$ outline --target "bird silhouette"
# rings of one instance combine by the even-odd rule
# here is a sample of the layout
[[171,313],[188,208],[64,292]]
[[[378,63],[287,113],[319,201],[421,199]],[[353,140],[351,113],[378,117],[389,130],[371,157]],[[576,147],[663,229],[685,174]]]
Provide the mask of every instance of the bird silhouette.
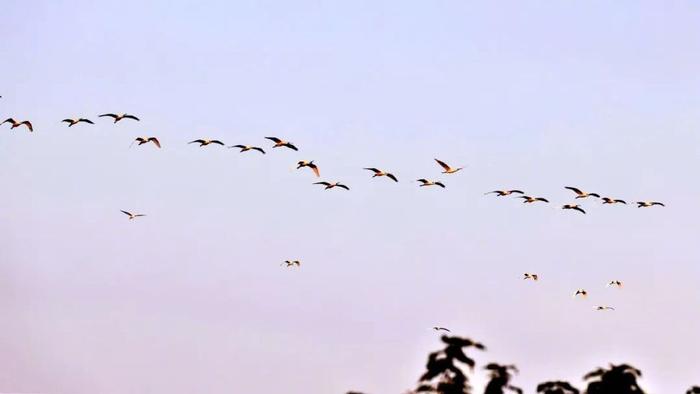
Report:
[[567,210],[575,210],[584,214],[586,214],[585,210],[584,210],[577,204],[567,204],[562,206],[562,209]]
[[297,163],[297,169],[304,168],[302,167],[307,167],[311,169],[317,177],[320,177],[320,171],[318,167],[314,162],[312,159],[312,161],[308,161],[302,160]]
[[128,215],[128,219],[131,220],[135,219],[135,218],[147,216],[144,214],[133,214],[127,211],[121,210],[121,212],[127,215]]
[[336,182],[332,183],[323,181],[324,182],[316,182],[313,184],[323,185],[325,186],[324,190],[328,190],[337,187],[342,188],[346,190],[350,190],[348,186],[345,185],[338,182]]
[[72,119],[68,118],[70,119],[65,119],[60,122],[64,122],[69,123],[67,127],[71,127],[77,124],[82,122],[90,124],[94,124],[91,120],[84,118],[76,118]]
[[606,285],[609,287],[614,287],[621,288],[623,287],[623,283],[621,281],[617,280],[612,280]]
[[265,138],[274,142],[273,148],[284,147],[286,147],[295,151],[298,151],[297,147],[291,143],[280,139],[276,137],[265,137]]
[[443,183],[435,181],[428,180],[423,178],[416,180],[421,183],[420,187],[434,186],[438,186],[442,188],[445,188],[445,185]]
[[225,145],[224,143],[218,140],[200,139],[199,139],[192,141],[188,142],[188,144],[197,143],[201,144],[199,146],[201,147],[206,146],[211,144],[215,144],[223,146]]
[[454,168],[450,166],[444,162],[438,159],[434,159],[443,169],[442,173],[447,174],[452,174],[457,172],[463,169],[463,167],[455,168]]
[[293,267],[295,266],[300,267],[301,263],[299,260],[285,260],[281,265],[285,265],[286,263],[286,267]]
[[639,201],[638,203],[637,201],[638,207],[638,208],[647,207],[651,207],[656,205],[664,207],[666,206],[663,203],[654,201]]
[[608,197],[604,197],[602,198],[603,204],[616,204],[618,203],[627,205],[626,201],[619,199],[613,199]]
[[238,152],[244,152],[252,150],[255,150],[260,152],[263,154],[265,154],[265,152],[262,148],[248,145],[234,145],[229,147],[230,148],[240,148],[240,151]]
[[595,193],[593,193],[585,192],[575,187],[566,186],[565,189],[571,190],[572,191],[577,194],[576,199],[583,198],[591,197],[595,197],[599,198],[600,196],[599,194]]
[[507,196],[515,193],[516,194],[524,194],[524,192],[519,190],[496,190],[489,192],[485,193],[485,195],[492,194],[496,194],[497,197],[503,196]]
[[584,298],[587,297],[588,293],[586,290],[582,289],[579,289],[575,292],[574,297],[580,296],[579,295]]
[[10,131],[11,130],[18,127],[23,125],[27,127],[27,129],[31,132],[33,132],[33,127],[31,122],[27,120],[23,121],[17,121],[11,117],[0,123],[0,125],[7,123],[10,123],[11,125]]
[[161,149],[161,145],[159,141],[156,137],[137,137],[132,143],[132,144],[138,142],[138,146],[151,142],[156,146]]
[[524,280],[530,279],[534,281],[538,281],[538,274],[524,273],[523,281]]
[[450,331],[452,330],[448,330],[450,329],[443,327],[435,326],[434,325],[433,330],[438,331],[452,332]]
[[116,123],[124,119],[130,119],[138,121],[140,121],[140,119],[133,115],[128,114],[124,113],[115,114],[113,113],[107,113],[105,114],[100,115],[97,117],[110,117],[114,119],[114,123]]
[[376,168],[365,168],[363,169],[368,170],[374,172],[373,178],[374,177],[378,177],[385,176],[395,182],[398,182],[398,180],[393,174],[380,170]]
[[549,202],[547,199],[540,197],[523,196],[519,196],[517,197],[523,199],[523,203],[527,203],[529,204],[534,203],[538,201],[549,203]]
[[595,309],[599,311],[610,310],[615,310],[615,308],[608,306],[597,306]]

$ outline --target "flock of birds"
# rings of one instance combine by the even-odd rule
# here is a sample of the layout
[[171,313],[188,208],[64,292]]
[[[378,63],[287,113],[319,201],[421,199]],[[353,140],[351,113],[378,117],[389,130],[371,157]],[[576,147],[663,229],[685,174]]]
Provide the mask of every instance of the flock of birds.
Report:
[[[522,190],[514,189],[510,190],[496,190],[485,193],[486,195],[494,194],[498,197],[503,197],[515,195],[525,204],[542,203],[549,203],[550,201],[543,197],[535,197],[525,194]],[[599,198],[603,205],[628,204],[625,200],[609,197],[603,197],[599,194],[585,191],[575,187],[567,186],[565,188],[575,193],[575,199]],[[29,120],[19,121],[13,118],[9,118],[1,122],[0,126],[10,123],[10,130],[23,126],[30,132],[34,131],[33,124]],[[276,137],[264,137],[273,143],[272,148],[287,148],[294,151],[300,150],[293,143]],[[114,124],[126,119],[140,121],[139,117],[126,113],[107,113],[97,116],[112,118]],[[373,167],[367,167],[363,169],[373,173],[372,178],[379,177],[385,177],[395,182],[399,182],[398,178],[392,173]],[[316,177],[320,177],[320,169],[314,161],[300,160],[297,164],[296,169],[309,168]],[[161,144],[157,137],[151,136],[136,137],[131,146],[135,143],[139,146],[150,143],[161,149]],[[433,159],[442,168],[441,174],[451,175],[460,171],[465,167],[454,167],[439,159]],[[226,146],[222,141],[214,139],[195,139],[187,144],[198,144],[200,148],[212,145]],[[348,186],[340,182],[319,181],[312,184],[324,186],[324,190],[338,188],[350,191]],[[238,144],[227,147],[237,149],[241,152],[257,151],[262,154],[267,154],[263,147]],[[442,181],[422,178],[416,180],[423,187],[437,186],[443,189],[447,187]],[[80,117],[63,119],[61,123],[67,123],[69,128],[81,123],[94,124],[90,119]],[[660,201],[636,201],[637,208],[647,208],[657,206],[666,206]],[[571,210],[586,214],[586,212],[580,204],[569,203],[561,206],[562,210]],[[281,265],[291,268],[301,266],[301,260],[286,260]],[[524,273],[523,280],[539,281],[539,275],[535,273]],[[120,210],[131,220],[147,215]],[[579,289],[574,293],[574,297],[587,297],[588,293],[585,289]],[[622,288],[622,282],[618,280],[613,280],[608,283],[609,287]],[[614,310],[612,306],[601,305],[594,308],[598,310]],[[450,332],[449,328],[434,326],[433,330]]]

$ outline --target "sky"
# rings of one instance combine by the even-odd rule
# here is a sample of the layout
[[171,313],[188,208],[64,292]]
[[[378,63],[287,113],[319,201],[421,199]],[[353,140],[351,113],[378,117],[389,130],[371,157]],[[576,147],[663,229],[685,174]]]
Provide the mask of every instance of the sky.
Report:
[[[517,364],[522,372],[512,382],[531,393],[540,381],[564,379],[583,389],[582,375],[598,366],[626,362],[643,370],[642,386],[650,393],[678,393],[700,382],[699,202],[700,186],[695,179],[700,163],[700,3],[693,1],[264,1],[4,1],[0,28],[0,118],[31,119],[36,132],[0,127],[0,316],[0,393],[340,393],[354,389],[369,393],[399,393],[415,387],[428,353],[441,347],[435,324],[486,344],[487,352],[472,353],[480,366],[492,361]],[[663,201],[667,207],[603,206],[598,200],[579,200],[588,214],[559,209],[574,198],[563,186],[575,186],[616,198]],[[186,143],[200,137],[265,147],[267,155],[213,146],[202,148]],[[344,182],[351,190],[322,190],[309,170],[295,170],[297,160],[316,160],[323,180]],[[515,187],[552,203],[526,205],[511,197],[484,196],[485,191]],[[127,111],[142,120],[113,123],[97,114]],[[270,149],[269,135],[293,141],[301,150]],[[395,173],[400,182],[374,178],[362,167],[378,167]],[[163,146],[128,147],[136,136],[158,136]],[[96,122],[69,128],[59,120],[80,115]],[[466,169],[443,176],[434,157]],[[419,188],[416,178],[443,180],[447,188]],[[287,258],[302,260],[301,269],[279,267]],[[149,215],[130,222],[120,209]],[[540,274],[539,282],[522,281],[524,271]],[[614,278],[625,282],[621,291],[604,286]],[[587,300],[571,298],[578,287],[589,291]],[[616,311],[594,312],[596,305],[614,305]],[[484,382],[484,370],[476,369],[476,388]]]

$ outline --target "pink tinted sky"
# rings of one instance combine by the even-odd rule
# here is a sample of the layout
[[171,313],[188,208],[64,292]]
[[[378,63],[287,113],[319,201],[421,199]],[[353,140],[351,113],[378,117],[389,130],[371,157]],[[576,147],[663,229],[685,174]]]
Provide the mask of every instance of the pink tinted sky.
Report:
[[[513,383],[532,393],[537,382],[564,378],[582,388],[582,374],[608,362],[628,362],[644,370],[643,385],[654,393],[674,393],[700,382],[698,208],[700,187],[693,177],[700,164],[700,77],[700,5],[696,2],[549,2],[325,2],[155,2],[6,1],[0,31],[0,116],[33,120],[36,133],[0,128],[0,205],[0,391],[59,393],[340,393],[351,389],[392,394],[411,388],[422,370],[427,353],[440,347],[432,325],[441,324],[490,346],[477,360],[516,363],[522,372]],[[565,185],[575,185],[631,201],[658,198],[669,206],[644,210],[585,201],[586,216],[558,209],[572,198]],[[296,142],[301,152],[275,150],[264,156],[215,147],[200,149],[185,142],[204,137],[269,147],[265,135],[278,135]],[[349,184],[351,192],[318,190],[309,173],[292,170],[298,159],[316,159],[325,179]],[[551,200],[553,204],[526,206],[515,200],[482,195],[488,190],[513,187]],[[143,121],[114,124],[95,115],[106,112],[132,112]],[[164,149],[127,147],[139,135],[158,135]],[[454,176],[440,176],[433,156],[467,168]],[[446,190],[422,190],[412,180],[421,177],[443,179]],[[366,165],[392,170],[401,182],[370,178]],[[98,124],[65,128],[60,119],[87,115]],[[305,262],[299,271],[283,270],[278,263],[290,258]],[[143,220],[128,222],[119,209],[148,213]],[[611,278],[626,282],[622,292],[604,287]],[[538,284],[521,281],[524,271],[540,273]],[[591,293],[586,302],[570,297],[578,287]],[[597,304],[615,305],[615,313],[594,313]]]

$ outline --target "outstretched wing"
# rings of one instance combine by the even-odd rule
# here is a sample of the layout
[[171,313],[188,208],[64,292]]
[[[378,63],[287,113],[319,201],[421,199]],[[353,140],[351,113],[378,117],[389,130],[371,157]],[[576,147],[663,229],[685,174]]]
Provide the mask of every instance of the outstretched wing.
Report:
[[19,124],[23,124],[28,128],[30,132],[33,132],[33,127],[30,121],[24,121]]
[[550,202],[548,200],[544,198],[539,197],[534,199],[536,201],[540,201],[548,203]]
[[161,148],[161,145],[159,141],[156,137],[151,137],[147,140],[152,142],[159,148]]
[[111,113],[106,113],[108,114],[104,114],[97,116],[100,117],[111,117],[115,119],[118,118],[118,115]]
[[315,184],[327,186],[330,186],[330,183],[328,182],[323,181],[321,182],[316,182],[312,184]]
[[298,151],[298,148],[294,145],[290,143],[285,143],[287,144],[283,145],[295,151]]
[[441,188],[445,188],[445,185],[443,183],[439,182],[435,182],[434,184],[441,187]]
[[218,140],[212,140],[211,142],[212,144],[216,144],[224,146],[224,143]]
[[567,189],[573,191],[577,194],[580,195],[584,193],[579,189],[574,187],[572,187],[566,186],[565,189]]
[[365,170],[369,170],[375,173],[380,173],[381,171],[379,169],[375,168],[364,168]]
[[205,141],[201,139],[196,139],[198,140],[195,140],[188,142],[188,144],[197,143],[203,144]]
[[132,120],[140,121],[140,119],[135,116],[127,114],[126,114],[122,116],[124,117],[122,118],[134,119]]
[[572,209],[580,212],[584,214],[586,214],[585,210],[584,210],[580,207],[577,206],[577,207],[572,208]]
[[387,173],[386,176],[390,179],[391,179],[396,182],[398,182],[398,180],[393,174],[389,173]]
[[121,212],[131,217],[132,215],[130,212],[122,210],[120,210]]
[[449,168],[451,167],[444,162],[440,160],[436,159],[434,159],[443,169],[447,170],[451,169]]
[[272,141],[276,143],[278,143],[282,142],[279,138],[275,137],[266,137],[264,138]]
[[90,120],[85,118],[81,118],[77,121],[79,122],[83,122],[91,124],[93,124],[95,123]]
[[320,173],[319,168],[314,164],[312,163],[308,165],[313,171],[317,177],[320,177]]
[[350,190],[351,189],[347,186],[342,184],[337,184],[336,186],[340,188],[342,188],[346,190]]
[[263,154],[265,154],[265,152],[262,148],[258,147],[253,147],[250,149],[256,150],[262,153]]

